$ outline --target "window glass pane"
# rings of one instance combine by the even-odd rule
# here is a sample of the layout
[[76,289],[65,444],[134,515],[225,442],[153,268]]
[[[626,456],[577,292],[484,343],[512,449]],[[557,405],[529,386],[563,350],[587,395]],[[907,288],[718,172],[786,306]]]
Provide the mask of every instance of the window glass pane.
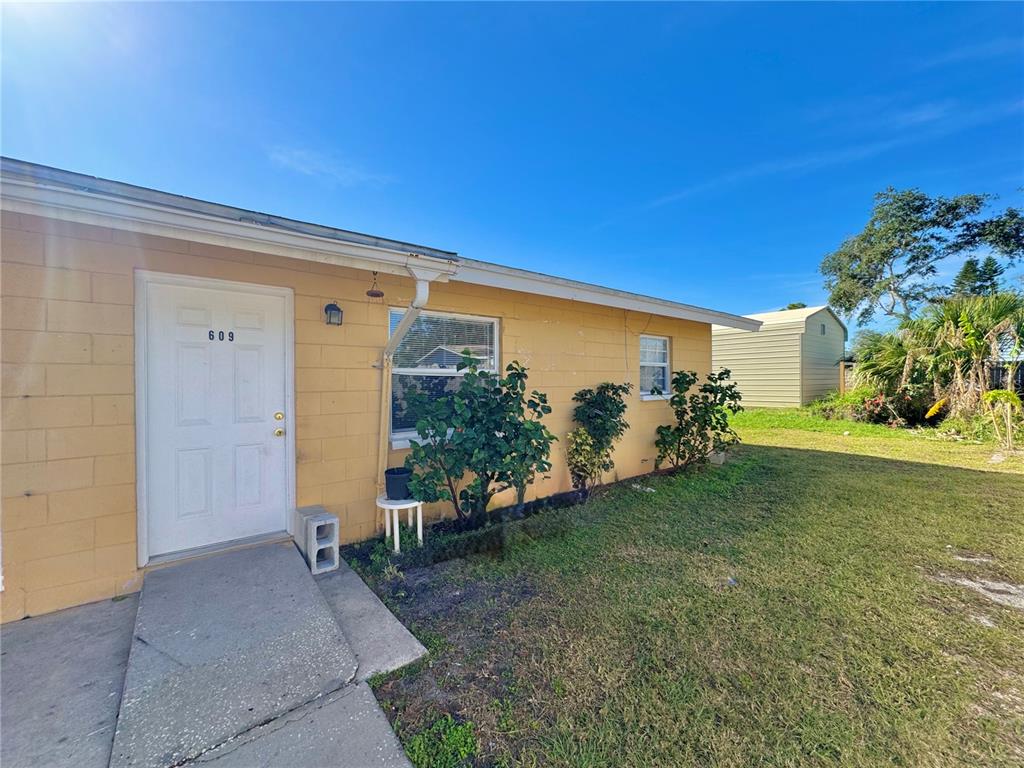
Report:
[[407,410],[406,394],[413,385],[433,398],[444,397],[457,390],[462,380],[461,376],[444,375],[440,376],[428,376],[393,374],[392,379],[392,434],[415,430],[415,416]]
[[668,344],[667,339],[661,339],[641,337],[640,342],[640,361],[643,363],[668,363]]
[[667,368],[664,366],[641,365],[640,370],[640,394],[648,394],[656,387],[663,393],[667,393],[668,389],[667,382]]
[[[495,354],[494,323],[484,320],[448,317],[426,314],[421,314],[413,323],[395,352],[392,365],[397,368],[430,368],[454,370],[462,359],[462,352],[467,349],[477,361],[480,368],[495,370]],[[405,312],[400,310],[391,310],[390,315],[390,329],[393,333]]]

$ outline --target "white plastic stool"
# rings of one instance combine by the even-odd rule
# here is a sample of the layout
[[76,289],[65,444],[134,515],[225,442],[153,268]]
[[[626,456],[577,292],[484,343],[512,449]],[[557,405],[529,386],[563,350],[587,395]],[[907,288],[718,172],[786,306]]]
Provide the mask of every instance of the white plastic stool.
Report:
[[417,523],[417,535],[419,543],[423,544],[423,502],[414,499],[398,500],[391,500],[385,495],[379,495],[376,501],[376,505],[384,514],[386,536],[392,536],[393,529],[394,553],[400,553],[399,518],[399,510],[408,510],[408,527],[412,528],[413,520],[413,510],[416,509]]

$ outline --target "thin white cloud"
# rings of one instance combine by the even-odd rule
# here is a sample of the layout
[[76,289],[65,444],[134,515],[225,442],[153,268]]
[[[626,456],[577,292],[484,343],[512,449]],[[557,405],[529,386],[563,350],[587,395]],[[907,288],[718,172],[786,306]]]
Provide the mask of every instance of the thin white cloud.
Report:
[[832,150],[791,157],[773,161],[767,161],[731,171],[705,181],[688,186],[671,193],[647,202],[645,208],[657,208],[697,194],[709,191],[750,179],[794,172],[808,172],[823,168],[869,158],[882,153],[907,142],[901,138],[893,140],[873,142]]
[[278,146],[269,150],[268,157],[271,162],[280,168],[311,177],[316,177],[346,187],[387,184],[395,180],[389,175],[369,172],[358,167],[338,160],[327,154],[295,147]]
[[812,123],[835,125],[841,126],[845,131],[881,131],[915,127],[944,119],[955,110],[957,103],[952,100],[947,100],[905,105],[909,98],[906,94],[890,94],[816,105],[804,112],[805,118]]
[[[751,179],[790,173],[810,172],[829,167],[846,164],[870,158],[900,147],[957,133],[979,125],[990,123],[1021,112],[1024,107],[1024,101],[1018,100],[984,107],[970,112],[963,111],[953,114],[943,111],[947,118],[939,121],[932,129],[904,133],[892,139],[869,142],[844,147],[758,163],[730,171],[698,183],[693,184],[647,202],[642,207],[646,209],[658,208],[692,196]],[[937,114],[937,110],[924,110],[920,115]]]
[[917,65],[917,69],[929,69],[976,60],[980,60],[1015,54],[1019,54],[1024,46],[1024,40],[1014,37],[1004,37],[978,43],[969,44],[952,48],[929,58],[921,60]]

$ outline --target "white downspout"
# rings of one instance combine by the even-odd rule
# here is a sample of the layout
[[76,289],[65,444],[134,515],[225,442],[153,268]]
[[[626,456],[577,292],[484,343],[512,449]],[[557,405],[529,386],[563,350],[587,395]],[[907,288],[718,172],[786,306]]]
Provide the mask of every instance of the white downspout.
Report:
[[427,276],[418,270],[409,268],[416,281],[414,297],[399,323],[390,337],[382,353],[380,364],[381,372],[381,386],[377,488],[378,496],[384,491],[384,475],[387,463],[390,435],[390,426],[392,383],[392,358],[397,347],[426,304],[429,297],[430,280],[438,275]]

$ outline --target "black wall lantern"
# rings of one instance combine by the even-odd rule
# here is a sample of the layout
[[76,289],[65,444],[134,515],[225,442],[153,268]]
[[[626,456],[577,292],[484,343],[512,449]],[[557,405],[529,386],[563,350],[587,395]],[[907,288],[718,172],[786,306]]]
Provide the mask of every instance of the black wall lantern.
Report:
[[343,312],[337,303],[331,302],[324,307],[324,311],[327,325],[341,326],[343,321]]

